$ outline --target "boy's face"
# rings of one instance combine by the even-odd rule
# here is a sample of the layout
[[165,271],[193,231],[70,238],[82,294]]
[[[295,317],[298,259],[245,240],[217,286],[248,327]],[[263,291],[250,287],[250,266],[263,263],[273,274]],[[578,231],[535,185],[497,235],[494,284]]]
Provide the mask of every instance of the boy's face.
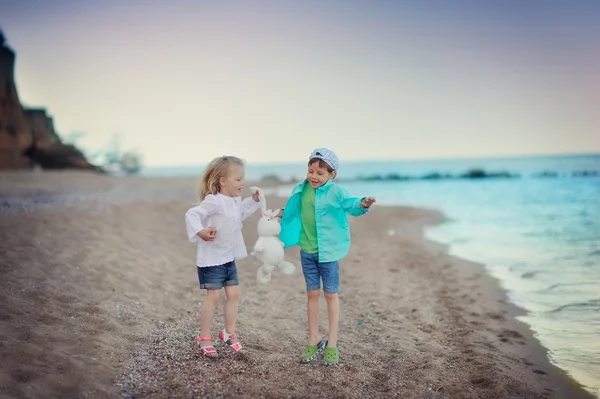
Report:
[[330,172],[326,166],[321,166],[319,161],[315,161],[310,164],[308,168],[307,178],[309,183],[313,188],[317,188],[322,186],[329,180],[335,177],[336,171]]

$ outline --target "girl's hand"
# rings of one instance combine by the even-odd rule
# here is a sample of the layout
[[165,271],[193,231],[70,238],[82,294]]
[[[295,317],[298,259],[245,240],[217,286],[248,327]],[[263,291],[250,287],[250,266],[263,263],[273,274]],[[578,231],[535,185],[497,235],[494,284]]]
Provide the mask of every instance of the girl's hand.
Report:
[[255,192],[257,193],[252,194],[252,199],[256,202],[260,202],[259,191]]
[[204,229],[197,233],[198,236],[203,240],[208,242],[213,241],[216,237],[216,229],[211,227]]
[[375,198],[371,197],[367,197],[368,198],[364,198],[366,199],[362,201],[361,206],[365,208],[369,208],[372,204],[376,202]]

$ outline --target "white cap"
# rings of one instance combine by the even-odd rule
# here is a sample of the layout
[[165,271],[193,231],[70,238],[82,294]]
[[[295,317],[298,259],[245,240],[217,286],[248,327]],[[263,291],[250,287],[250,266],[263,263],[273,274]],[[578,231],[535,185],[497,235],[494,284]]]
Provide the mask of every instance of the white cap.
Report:
[[335,171],[337,171],[339,164],[339,160],[335,153],[331,150],[326,148],[316,148],[311,154],[309,159],[318,159],[322,160],[326,163]]

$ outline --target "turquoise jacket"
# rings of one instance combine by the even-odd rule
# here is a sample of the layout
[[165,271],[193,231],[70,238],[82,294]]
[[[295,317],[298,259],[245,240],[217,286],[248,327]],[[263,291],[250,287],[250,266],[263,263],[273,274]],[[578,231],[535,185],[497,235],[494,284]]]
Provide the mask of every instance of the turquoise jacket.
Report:
[[[346,256],[350,247],[350,229],[347,215],[358,216],[364,215],[368,210],[360,205],[364,198],[353,198],[349,196],[347,190],[329,180],[326,184],[316,189],[315,198],[315,211],[319,257],[319,262],[327,262],[338,261]],[[301,226],[300,203],[300,194],[307,180],[297,184],[286,204],[281,221],[281,232],[279,236],[285,248],[299,245]]]

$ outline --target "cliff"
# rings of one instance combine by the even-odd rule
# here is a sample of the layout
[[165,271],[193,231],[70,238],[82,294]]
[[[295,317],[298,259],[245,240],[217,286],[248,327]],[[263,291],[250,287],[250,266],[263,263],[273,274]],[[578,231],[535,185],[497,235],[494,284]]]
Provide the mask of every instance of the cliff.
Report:
[[32,169],[36,164],[46,169],[58,169],[67,168],[95,170],[99,171],[99,168],[89,163],[81,152],[73,146],[62,143],[60,137],[55,131],[52,118],[47,115],[45,109],[24,109],[20,102],[14,78],[15,52],[7,46],[3,35],[0,30],[0,169]]

